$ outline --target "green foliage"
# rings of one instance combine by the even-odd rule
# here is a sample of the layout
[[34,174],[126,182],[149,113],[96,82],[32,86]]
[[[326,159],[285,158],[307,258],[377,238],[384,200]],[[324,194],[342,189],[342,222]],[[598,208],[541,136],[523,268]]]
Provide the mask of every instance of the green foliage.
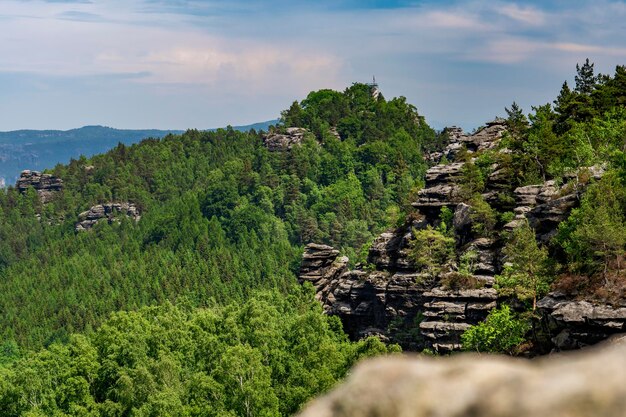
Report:
[[440,223],[439,226],[439,230],[444,234],[448,234],[453,232],[453,225],[454,213],[451,209],[444,205],[440,210],[439,219]]
[[577,65],[576,88],[572,91],[566,81],[552,107],[548,104],[533,108],[528,128],[522,128],[524,123],[520,109],[507,109],[512,137],[509,144],[513,157],[510,164],[513,174],[514,185],[523,185],[541,182],[550,177],[559,177],[582,166],[588,166],[608,160],[611,153],[622,148],[624,144],[623,140],[626,127],[626,111],[623,105],[626,100],[626,70],[624,66],[617,66],[613,76],[594,74],[593,64],[588,60],[582,65]]
[[524,336],[530,327],[527,322],[516,318],[507,305],[504,305],[499,308],[492,310],[485,321],[475,326],[470,327],[461,337],[464,350],[470,351],[500,353],[505,353],[512,354],[515,348],[525,340]]
[[71,335],[67,344],[54,344],[39,352],[26,355],[0,368],[0,406],[3,416],[9,417],[37,413],[44,415],[79,415],[102,416],[116,415],[255,416],[286,416],[294,414],[311,397],[329,389],[344,376],[353,363],[363,357],[397,351],[395,346],[388,348],[376,339],[368,339],[355,343],[348,342],[336,320],[322,315],[321,306],[314,300],[312,287],[294,290],[288,297],[276,292],[259,292],[244,303],[232,303],[220,308],[190,310],[166,304],[130,312],[117,312],[89,337]]
[[472,198],[475,194],[479,194],[484,191],[485,185],[485,178],[483,173],[475,163],[471,161],[467,161],[462,168],[461,176],[458,181],[460,185],[463,199],[468,200]]
[[[52,203],[43,207],[33,189],[22,195],[16,189],[0,190],[0,312],[0,338],[16,340],[20,346],[35,347],[65,339],[72,332],[96,328],[111,311],[185,300],[196,307],[245,299],[252,290],[270,288],[288,292],[293,287],[303,244],[313,241],[331,244],[351,256],[384,229],[395,225],[404,215],[421,184],[425,168],[421,146],[435,134],[405,99],[373,99],[367,85],[356,84],[342,92],[321,89],[282,113],[284,126],[299,126],[310,130],[302,144],[287,152],[268,152],[257,132],[239,132],[229,128],[211,132],[190,131],[129,146],[120,144],[108,153],[57,166],[51,173],[64,179],[64,189]],[[78,214],[95,204],[112,201],[132,201],[142,210],[142,220],[137,224],[127,221],[112,225],[100,224],[89,232],[76,234],[72,228]],[[37,303],[23,303],[36,298]]]
[[552,279],[547,267],[548,254],[546,249],[538,246],[534,231],[525,221],[523,225],[513,230],[503,250],[506,264],[504,270],[501,275],[496,276],[496,287],[501,296],[514,296],[522,301],[531,301],[534,312],[537,300],[548,292],[550,283]]
[[472,208],[470,216],[472,223],[472,232],[479,236],[490,236],[493,232],[497,222],[497,213],[484,199],[480,194],[475,194],[469,202]]
[[454,254],[455,242],[454,238],[447,236],[440,231],[429,226],[422,230],[413,230],[413,239],[410,243],[410,256],[418,269],[422,269],[435,276],[441,270],[444,265],[451,261]]
[[601,269],[605,275],[612,261],[616,262],[618,269],[621,269],[620,261],[624,254],[626,243],[626,191],[617,172],[607,173],[598,183],[590,185],[583,198],[580,208],[573,210],[568,220],[559,226],[559,232],[556,239],[568,256],[571,270],[575,272],[584,272],[593,273]]

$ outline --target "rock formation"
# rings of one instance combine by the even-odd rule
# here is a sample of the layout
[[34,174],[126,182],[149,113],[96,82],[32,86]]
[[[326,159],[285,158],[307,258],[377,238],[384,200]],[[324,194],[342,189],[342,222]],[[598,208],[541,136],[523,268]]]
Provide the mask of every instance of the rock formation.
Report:
[[552,293],[540,300],[537,307],[543,312],[544,322],[549,333],[553,335],[552,341],[558,350],[567,350],[580,348],[600,342],[615,334],[626,332],[626,301],[620,306],[593,303],[582,300],[572,300],[559,293]]
[[141,217],[139,211],[133,203],[122,202],[124,203],[110,203],[95,205],[88,210],[79,214],[79,220],[75,225],[75,230],[78,232],[90,229],[97,223],[101,221],[107,221],[111,224],[118,216],[123,215],[128,217],[135,221],[139,221]]
[[327,395],[314,401],[301,413],[299,417],[424,417],[428,416],[449,417],[469,416],[492,417],[533,417],[544,416],[567,417],[624,417],[626,410],[626,345],[623,340],[604,347],[529,361],[496,356],[467,354],[444,358],[394,356],[369,360],[357,366],[343,384]]
[[[401,228],[381,234],[371,245],[368,256],[368,267],[349,270],[347,257],[339,257],[339,252],[330,246],[308,244],[303,258],[300,281],[312,283],[326,313],[339,316],[347,333],[354,339],[369,335],[375,335],[400,344],[407,350],[430,348],[438,352],[449,352],[460,348],[460,336],[467,328],[484,320],[491,309],[497,307],[498,295],[493,286],[495,276],[504,268],[501,250],[504,243],[501,239],[488,238],[477,235],[473,229],[474,208],[463,201],[460,183],[465,162],[448,162],[430,167],[425,174],[425,185],[413,205],[417,210]],[[508,232],[527,222],[534,228],[539,241],[546,242],[555,234],[559,223],[567,218],[571,210],[579,204],[579,198],[586,185],[578,181],[579,173],[572,174],[560,185],[553,181],[513,189],[513,202],[503,209],[499,193],[511,193],[505,170],[494,163],[485,182],[484,199],[502,211],[511,209],[516,217],[502,228]],[[417,269],[409,254],[412,231],[438,225],[442,207],[448,207],[453,213],[457,261],[434,277]],[[470,155],[477,152],[498,149],[500,140],[506,128],[503,119],[497,119],[471,135],[467,135],[459,128],[448,129],[449,143],[443,151],[428,158],[435,163],[445,156],[447,160],[452,160],[462,149]],[[471,274],[458,272],[459,260],[465,254],[473,257]],[[579,337],[581,346],[604,338],[611,333],[600,329],[597,336]],[[599,179],[604,170],[593,166],[585,177]],[[566,346],[555,341],[557,348]],[[505,148],[497,152],[507,152]]]
[[271,132],[267,133],[263,138],[264,145],[268,148],[269,151],[283,151],[291,149],[295,145],[300,144],[304,139],[307,129],[296,127],[289,127],[291,128],[286,128],[285,133]]
[[59,178],[53,176],[49,174],[43,174],[37,171],[23,170],[16,184],[16,188],[23,193],[27,191],[27,189],[31,187],[35,189],[40,199],[43,204],[50,202],[56,193],[62,190],[63,186],[63,181]]

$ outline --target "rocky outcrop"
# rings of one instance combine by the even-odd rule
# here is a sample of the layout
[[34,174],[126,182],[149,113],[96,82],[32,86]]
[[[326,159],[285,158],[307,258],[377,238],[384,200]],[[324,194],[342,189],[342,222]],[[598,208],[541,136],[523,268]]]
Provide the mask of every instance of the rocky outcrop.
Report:
[[[398,326],[404,321],[412,323],[424,302],[423,293],[432,286],[427,277],[414,273],[398,270],[383,269],[374,271],[357,270],[348,270],[348,258],[339,257],[339,252],[330,246],[315,244],[307,244],[305,251],[299,277],[300,282],[309,282],[315,287],[317,299],[321,302],[326,313],[339,316],[344,326],[344,330],[355,340],[370,335],[376,335],[395,341],[394,334],[388,330],[390,325]],[[397,256],[403,243],[383,238],[379,239],[377,249],[371,252],[370,256],[378,261],[380,265],[397,265],[402,256]],[[412,348],[417,349],[419,340],[407,341]]]
[[412,204],[416,208],[422,212],[427,214],[436,213],[444,206],[453,207],[461,201],[460,194],[461,190],[457,182],[461,175],[464,163],[454,163],[446,165],[437,165],[427,170],[424,189],[420,190],[418,194],[418,200]]
[[549,332],[553,336],[551,340],[557,350],[565,350],[576,349],[597,343],[615,334],[626,333],[626,301],[622,307],[605,304],[596,304],[582,300],[572,300],[559,293],[552,293],[538,302],[538,307],[543,314],[544,324]]
[[471,325],[475,325],[484,320],[487,316],[490,310],[496,307],[497,294],[495,290],[491,288],[465,289],[454,290],[440,287],[427,291],[423,295],[426,301],[423,305],[423,314],[426,319],[419,324],[420,332],[429,341],[428,346],[438,353],[448,353],[452,351],[461,349],[461,336]]
[[116,221],[120,215],[128,217],[135,221],[139,221],[141,217],[138,208],[132,203],[125,202],[121,203],[110,203],[95,205],[88,210],[79,214],[79,220],[75,225],[75,230],[78,232],[90,229],[97,223],[101,221],[106,221],[109,223]]
[[[374,334],[412,350],[429,348],[442,354],[460,349],[462,332],[483,321],[499,301],[494,285],[496,275],[502,271],[504,261],[502,251],[505,239],[495,232],[488,238],[480,234],[481,211],[471,206],[473,200],[463,201],[461,183],[465,162],[449,162],[462,150],[471,156],[482,151],[496,149],[501,153],[507,153],[498,146],[507,126],[503,119],[497,119],[470,136],[458,128],[447,128],[449,143],[443,151],[430,155],[429,160],[436,163],[444,157],[448,160],[430,167],[425,174],[425,184],[413,206],[417,209],[402,227],[381,234],[370,247],[366,266],[348,269],[348,258],[339,257],[339,252],[332,247],[312,244],[306,247],[299,280],[312,282],[326,313],[339,316],[347,333],[354,339]],[[585,168],[564,177],[563,182],[548,181],[511,190],[508,168],[493,163],[485,180],[484,200],[501,212],[513,210],[514,219],[503,226],[503,231],[510,231],[527,223],[534,228],[538,241],[547,242],[555,235],[558,226],[579,203],[580,196],[589,180],[601,178],[603,171],[600,167]],[[453,213],[451,221],[455,239],[455,258],[436,272],[419,270],[410,254],[413,231],[439,225],[442,207],[447,207]],[[610,333],[600,331],[586,339],[576,333],[580,345],[592,343],[607,337]],[[581,333],[588,334],[588,329],[577,324]],[[571,342],[561,342],[562,336],[553,343],[562,344]]]
[[35,189],[42,203],[45,204],[51,201],[57,193],[63,189],[63,183],[62,179],[53,176],[49,174],[43,174],[37,171],[24,170],[21,173],[20,177],[17,182],[16,187],[19,191],[23,193],[27,191],[27,189],[31,187]]
[[299,417],[424,417],[428,416],[447,417],[473,416],[488,417],[598,417],[624,417],[626,408],[626,343],[617,341],[613,345],[529,361],[495,356],[470,354],[441,358],[394,356],[373,359],[357,365],[345,382],[328,394],[314,401],[305,408]]
[[290,149],[295,145],[301,144],[307,132],[307,129],[296,127],[289,127],[291,128],[286,128],[284,133],[272,132],[267,133],[263,138],[264,145],[267,147],[269,151],[285,151]]
[[445,148],[439,152],[434,152],[425,156],[427,161],[437,164],[444,158],[449,161],[454,160],[457,154],[464,148],[471,153],[490,149],[494,149],[506,130],[506,120],[497,117],[496,119],[488,123],[483,127],[472,134],[465,133],[462,128],[455,126],[445,128],[444,131],[448,138],[448,142]]

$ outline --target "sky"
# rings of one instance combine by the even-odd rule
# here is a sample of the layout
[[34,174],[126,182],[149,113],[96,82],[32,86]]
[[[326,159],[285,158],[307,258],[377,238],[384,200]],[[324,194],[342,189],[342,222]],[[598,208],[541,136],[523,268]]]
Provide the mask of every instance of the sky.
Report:
[[405,96],[434,128],[456,125],[470,130],[503,113],[514,100],[526,110],[554,100],[564,80],[573,80],[576,64],[590,58],[599,72],[612,74],[616,65],[626,64],[626,1],[605,0],[502,1],[498,0],[443,1],[377,0],[249,0],[0,0],[0,131],[20,129],[67,129],[96,124],[120,128],[196,129],[245,124],[274,119],[295,100],[302,100],[309,91],[327,88],[342,90],[354,82],[369,82],[374,74],[385,97]]

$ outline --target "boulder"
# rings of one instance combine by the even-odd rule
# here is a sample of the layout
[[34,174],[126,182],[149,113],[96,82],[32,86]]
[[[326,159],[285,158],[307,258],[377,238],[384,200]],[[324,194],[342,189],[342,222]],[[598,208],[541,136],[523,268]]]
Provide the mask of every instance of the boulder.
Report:
[[626,332],[626,306],[621,307],[597,302],[569,299],[560,293],[552,293],[538,301],[538,307],[544,318],[544,322],[549,332],[555,336],[551,339],[556,350],[565,350],[576,349],[597,343],[610,337],[615,334]]
[[598,417],[624,417],[626,408],[626,344],[617,341],[609,346],[534,360],[513,359],[500,356],[470,354],[439,358],[430,358],[422,356],[394,356],[372,359],[357,365],[345,382],[328,394],[314,401],[305,408],[299,417],[425,417],[429,416],[446,417],[474,416],[487,417]]
[[473,210],[471,206],[464,203],[459,203],[456,207],[454,213],[453,221],[453,225],[455,232],[459,235],[465,235],[469,233],[471,229],[471,225],[472,221],[471,216]]

